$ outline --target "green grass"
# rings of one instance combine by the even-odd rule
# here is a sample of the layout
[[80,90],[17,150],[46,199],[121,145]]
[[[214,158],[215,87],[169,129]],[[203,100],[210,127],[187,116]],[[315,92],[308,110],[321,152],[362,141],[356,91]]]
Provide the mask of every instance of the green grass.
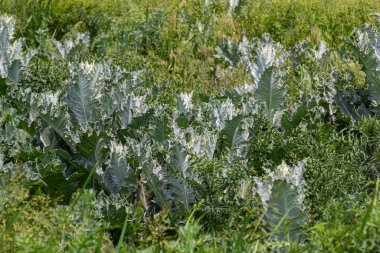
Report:
[[[236,42],[240,41],[244,35],[249,38],[260,37],[265,33],[269,33],[277,41],[288,47],[292,46],[303,40],[308,40],[316,47],[320,40],[325,40],[329,47],[336,47],[341,44],[343,36],[350,36],[356,26],[365,23],[376,23],[371,14],[380,11],[380,5],[377,0],[300,0],[242,1],[233,13],[228,12],[227,1],[216,0],[206,9],[203,0],[193,0],[187,1],[175,0],[171,1],[95,0],[84,1],[78,0],[44,0],[16,1],[2,0],[0,4],[0,9],[17,17],[19,36],[26,37],[29,44],[35,45],[42,44],[38,29],[49,37],[53,36],[59,39],[75,31],[88,31],[93,41],[108,45],[107,56],[111,58],[118,56],[117,60],[130,69],[136,69],[149,65],[151,84],[171,80],[173,92],[196,90],[217,91],[224,87],[230,87],[248,80],[243,65],[228,71],[214,59],[215,50],[227,37]],[[105,31],[111,36],[106,38],[100,36]]]
[[[327,222],[318,222],[307,231],[308,239],[308,244],[301,244],[289,242],[268,242],[252,233],[252,228],[247,224],[236,225],[240,229],[232,229],[211,233],[202,226],[202,217],[195,220],[192,215],[202,206],[195,207],[192,214],[188,217],[186,222],[175,230],[168,227],[166,217],[161,214],[151,218],[144,218],[136,212],[130,216],[126,216],[124,226],[122,221],[118,228],[124,227],[122,234],[126,233],[128,242],[119,241],[117,248],[113,246],[110,237],[111,228],[104,225],[96,215],[96,211],[103,203],[87,190],[76,206],[58,206],[52,203],[47,196],[38,194],[28,198],[25,190],[13,184],[8,190],[8,197],[1,196],[2,204],[0,211],[0,240],[1,252],[129,252],[183,252],[187,253],[198,252],[271,252],[275,250],[294,252],[379,252],[380,195],[378,190],[374,193],[364,206],[353,209],[342,206],[330,209],[331,214],[340,215],[346,211],[354,214],[349,222],[336,218]],[[172,231],[171,235],[162,236],[168,231]],[[137,224],[141,222],[150,225]],[[135,245],[137,238],[139,246]]]
[[[209,22],[211,31],[206,40],[213,42],[229,36],[238,41],[244,35],[248,37],[258,37],[265,33],[270,33],[275,40],[287,45],[293,45],[304,39],[317,43],[322,39],[326,40],[329,45],[336,46],[341,42],[340,36],[349,35],[355,27],[367,22],[372,22],[370,14],[380,11],[378,0],[292,0],[250,1],[242,0],[233,13],[228,13],[227,1],[216,0],[211,3],[207,10],[203,9],[205,1],[199,0],[183,1],[179,0],[167,1],[159,1],[107,0],[103,1],[97,0],[31,0],[27,1],[19,0],[12,1],[4,0],[0,2],[1,9],[18,17],[21,26],[25,29],[29,26],[34,26],[33,21],[40,20],[41,24],[55,23],[59,25],[59,22],[75,25],[75,19],[79,12],[83,13],[82,19],[87,15],[99,14],[106,18],[112,17],[112,19],[128,23],[133,23],[139,20],[151,18],[156,10],[161,9],[166,13],[160,34],[162,38],[173,40],[174,36],[181,35],[187,27],[187,21],[194,23],[198,21]],[[64,30],[68,27],[57,26],[59,27],[50,27],[51,31],[58,30]],[[180,15],[183,10],[186,14],[186,20]],[[57,17],[58,13],[63,16]]]

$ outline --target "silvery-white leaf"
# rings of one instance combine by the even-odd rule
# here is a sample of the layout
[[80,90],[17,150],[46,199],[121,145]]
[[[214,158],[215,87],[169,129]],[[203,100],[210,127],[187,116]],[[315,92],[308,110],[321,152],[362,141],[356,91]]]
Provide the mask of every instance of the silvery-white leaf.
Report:
[[326,42],[322,40],[320,43],[319,47],[317,51],[314,51],[315,58],[319,60],[320,59],[322,59],[323,55],[328,51],[327,44]]
[[93,100],[94,96],[94,93],[91,86],[91,81],[87,79],[85,74],[82,69],[78,69],[78,70],[75,74],[73,82],[69,87],[67,98],[67,103],[71,113],[73,120],[79,123],[88,123],[93,121],[93,110],[94,104]]
[[132,94],[130,97],[129,95],[127,102],[123,107],[120,113],[120,118],[122,122],[124,128],[127,128],[130,123],[132,122],[133,113],[133,100],[132,96],[133,96]]
[[[239,46],[239,50],[242,56],[241,57],[243,62],[247,67],[251,75],[254,84],[258,84],[264,71],[270,67],[274,66],[279,67],[282,65],[287,57],[287,55],[283,47],[279,44],[274,42],[271,38],[269,34],[264,34],[261,40],[256,43],[249,43],[245,36]],[[254,60],[254,55],[256,56]]]
[[214,132],[209,131],[205,129],[202,129],[202,132],[198,131],[191,131],[190,134],[190,140],[188,144],[186,145],[190,146],[193,153],[198,156],[202,156],[207,158],[207,159],[211,160],[213,156],[216,149],[216,145],[218,137],[218,135]]
[[53,38],[52,43],[55,45],[61,56],[66,61],[71,53],[72,55],[73,49],[82,44],[84,46],[88,46],[89,44],[89,35],[87,34],[79,33],[75,33],[70,37],[62,41],[61,42],[54,39]]
[[272,185],[261,180],[260,178],[256,177],[254,179],[257,187],[256,190],[262,201],[262,202],[264,209],[267,209],[267,202],[269,201],[271,193]]
[[265,108],[265,114],[270,122],[274,123],[275,115],[278,111],[282,111],[286,96],[286,90],[282,80],[277,71],[272,67],[268,67],[264,72],[259,81],[259,83],[254,95],[255,98],[264,104]]
[[242,199],[246,199],[248,196],[248,195],[252,194],[252,187],[251,180],[244,179],[240,181],[240,189],[239,187],[238,197]]
[[239,0],[230,0],[229,3],[229,12],[235,11],[233,10],[238,6],[239,2]]
[[109,164],[104,173],[103,176],[104,183],[111,193],[112,195],[116,195],[120,191],[121,187],[127,187],[127,178],[133,173],[133,169],[129,166],[123,154],[125,149],[119,144],[113,146],[114,151],[111,155],[111,159]]
[[189,93],[181,93],[177,99],[178,107],[178,108],[179,113],[184,113],[189,111],[193,109],[194,105],[192,104],[192,100],[193,92]]

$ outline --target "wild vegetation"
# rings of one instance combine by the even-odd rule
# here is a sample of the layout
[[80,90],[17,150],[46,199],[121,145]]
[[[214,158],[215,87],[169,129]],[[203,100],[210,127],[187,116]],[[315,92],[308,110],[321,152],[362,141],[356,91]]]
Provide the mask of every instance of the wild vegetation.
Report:
[[376,0],[302,1],[196,1],[53,1],[4,1],[0,2],[3,13],[0,19],[0,249],[4,252],[335,252],[379,252],[380,238],[379,178],[380,158],[380,16],[380,6]]

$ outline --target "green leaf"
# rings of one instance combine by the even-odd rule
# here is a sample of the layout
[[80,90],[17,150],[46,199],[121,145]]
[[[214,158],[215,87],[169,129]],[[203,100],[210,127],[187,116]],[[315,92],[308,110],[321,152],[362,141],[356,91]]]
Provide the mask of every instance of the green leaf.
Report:
[[238,44],[233,43],[231,40],[226,40],[228,41],[223,41],[221,45],[220,46],[216,48],[216,54],[213,56],[217,59],[227,67],[236,67],[240,59],[239,58],[239,48]]
[[177,144],[174,149],[174,153],[170,165],[175,171],[179,172],[179,176],[173,176],[168,179],[168,183],[172,186],[173,191],[173,195],[177,201],[180,201],[186,209],[190,209],[195,200],[195,195],[194,190],[190,187],[189,183],[193,178],[193,174],[190,168],[189,162],[189,158],[184,149],[181,145]]
[[129,96],[127,102],[127,103],[123,108],[119,114],[120,119],[124,128],[127,128],[132,121],[133,115],[132,110],[133,112],[133,103],[132,98],[133,97]]
[[147,182],[146,183],[150,190],[154,192],[155,198],[155,203],[157,203],[163,209],[168,207],[168,203],[165,197],[164,190],[164,185],[162,181],[153,173],[152,168],[153,167],[148,164],[144,164],[143,168],[142,169],[147,178]]
[[223,139],[226,144],[226,146],[229,150],[235,148],[244,141],[241,126],[241,121],[243,120],[244,116],[240,114],[232,119],[232,120],[227,121],[225,127],[222,132]]
[[264,220],[266,224],[266,228],[271,235],[278,240],[283,241],[298,241],[302,240],[303,227],[306,217],[302,210],[301,210],[298,202],[300,197],[296,187],[288,183],[284,180],[278,180],[273,184],[272,193],[268,203],[267,211],[264,217]]
[[168,184],[171,186],[172,194],[175,200],[180,202],[179,203],[188,210],[190,210],[193,203],[195,203],[195,194],[194,190],[190,187],[189,183],[185,179],[177,177],[172,176],[168,178]]
[[5,78],[1,78],[1,75],[0,78],[0,96],[3,96],[7,94],[7,87],[6,80]]
[[307,107],[306,107],[303,105],[299,105],[294,112],[285,115],[285,113],[281,119],[281,128],[285,130],[285,131],[289,133],[293,129],[297,127],[308,114],[308,112]]
[[153,123],[155,124],[152,124],[154,128],[152,132],[152,138],[154,138],[157,142],[162,143],[167,140],[168,140],[170,135],[172,131],[169,125],[169,122],[168,117],[164,116],[166,117],[156,118]]
[[94,166],[94,164],[98,161],[99,165],[103,163],[107,156],[110,148],[107,148],[107,144],[109,144],[109,139],[107,133],[103,132],[98,133],[100,134],[95,133],[91,134],[84,134],[81,138],[81,142],[76,146],[76,150],[77,154],[78,154],[86,159],[85,163],[85,167],[89,168]]
[[337,90],[336,96],[335,94],[334,100],[336,104],[339,108],[341,112],[345,115],[350,118],[353,123],[356,122],[360,115],[357,112],[354,105],[353,106],[353,101],[352,97],[348,96],[350,95],[344,92],[338,91]]
[[91,88],[91,83],[86,77],[82,70],[78,70],[76,74],[74,79],[74,83],[69,87],[67,98],[67,106],[68,104],[70,114],[75,122],[82,123],[88,123],[93,121],[92,111],[94,108],[94,104],[92,100],[94,94]]
[[255,98],[263,103],[265,107],[265,114],[269,121],[273,123],[274,121],[274,117],[275,113],[283,109],[283,105],[285,101],[286,95],[286,90],[283,84],[281,79],[273,67],[268,67],[263,73],[260,80],[257,88],[254,95]]
[[103,179],[105,185],[109,190],[112,195],[115,195],[121,191],[119,190],[123,187],[127,187],[127,179],[132,175],[133,171],[133,170],[129,165],[126,160],[124,156],[116,153],[111,154],[111,160],[109,166],[106,168]]
[[58,112],[54,113],[51,110],[51,108],[47,108],[47,113],[41,112],[43,111],[38,108],[34,109],[40,118],[56,132],[67,144],[72,150],[75,150],[74,143],[70,137],[66,133],[67,118],[66,117],[66,108],[62,107],[60,107]]
[[12,230],[14,225],[15,225],[23,213],[29,206],[29,204],[25,204],[24,206],[11,216],[6,220],[6,230]]
[[59,199],[65,203],[68,203],[72,195],[76,190],[80,188],[81,184],[85,180],[85,176],[80,173],[73,173],[70,177],[66,178],[64,175],[64,170],[67,166],[62,166],[62,171],[57,171],[43,178],[44,183],[45,181],[46,187],[48,192],[51,197]]

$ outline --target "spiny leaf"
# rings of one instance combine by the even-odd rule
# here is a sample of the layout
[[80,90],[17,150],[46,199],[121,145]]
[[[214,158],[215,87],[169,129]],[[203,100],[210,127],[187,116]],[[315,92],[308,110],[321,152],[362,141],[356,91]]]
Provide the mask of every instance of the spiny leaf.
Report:
[[104,183],[107,188],[108,188],[112,195],[115,195],[120,192],[120,189],[127,186],[127,181],[128,177],[132,175],[133,171],[133,170],[128,164],[124,156],[121,155],[114,152],[111,156],[111,160],[109,165],[106,169],[104,175]]
[[295,187],[284,180],[277,180],[272,189],[272,193],[268,203],[268,208],[264,218],[266,225],[266,229],[270,232],[272,236],[279,240],[284,241],[297,241],[301,240],[302,231],[303,231],[302,227],[304,223],[306,217],[300,208],[298,202],[299,197],[299,193]]
[[171,186],[172,194],[175,200],[180,202],[187,210],[190,210],[192,205],[195,201],[195,194],[194,190],[190,187],[188,181],[187,183],[185,179],[183,179],[176,177],[172,176],[167,179],[168,180],[168,184]]
[[339,91],[337,91],[336,95],[334,98],[335,103],[337,104],[343,114],[350,118],[353,123],[356,122],[359,117],[358,113],[357,113],[355,108],[353,104],[351,103],[353,102],[351,97],[347,96],[347,94],[343,92]]
[[98,134],[94,133],[90,134],[92,135],[86,134],[82,135],[80,143],[76,147],[77,154],[82,158],[81,161],[85,168],[90,168],[94,166],[97,161],[101,165],[106,158],[110,149],[106,147],[109,143],[109,139],[107,133],[103,132]]
[[146,183],[150,190],[152,190],[155,196],[155,202],[162,208],[166,208],[168,207],[168,203],[164,193],[164,185],[162,181],[154,174],[152,170],[152,166],[149,164],[145,164],[142,168],[143,171],[147,178],[147,182]]
[[183,204],[186,209],[190,209],[192,204],[195,198],[193,189],[190,186],[188,182],[193,179],[193,175],[189,167],[189,158],[185,151],[181,145],[177,144],[174,149],[173,159],[172,159],[170,164],[173,169],[180,174],[177,176],[173,176],[168,179],[169,183],[172,187],[174,196],[178,200]]
[[232,149],[239,145],[240,143],[244,141],[242,134],[241,125],[241,121],[243,120],[244,116],[240,114],[232,119],[232,120],[227,121],[225,127],[222,132],[223,137],[225,142],[228,149]]
[[286,95],[286,90],[283,84],[281,79],[278,74],[273,67],[269,67],[269,68],[265,70],[260,80],[257,88],[254,95],[256,99],[257,99],[263,103],[265,107],[265,114],[270,122],[274,123],[274,117],[275,113],[280,111],[283,109],[283,105],[285,101]]
[[169,121],[168,117],[164,116],[165,117],[156,118],[153,122],[152,126],[154,127],[152,133],[151,132],[152,138],[154,138],[157,142],[161,143],[164,143],[164,141],[168,140],[170,135],[172,132],[172,130],[169,125]]
[[126,105],[124,105],[119,115],[123,127],[126,128],[131,124],[133,115],[132,110],[133,112],[133,103],[132,98],[130,95],[127,100],[127,101]]
[[74,78],[74,83],[70,85],[68,92],[67,98],[67,102],[69,109],[69,111],[74,121],[80,123],[88,123],[93,121],[92,112],[94,108],[94,104],[92,100],[94,94],[91,88],[91,82],[88,80],[83,72],[83,70],[79,69]]
[[216,50],[216,55],[215,53],[214,57],[220,60],[226,66],[230,67],[234,67],[238,64],[239,60],[239,51],[238,45],[234,43],[230,40],[227,40],[222,43]]
[[56,132],[66,143],[72,150],[75,150],[75,146],[74,143],[70,137],[66,132],[66,126],[67,122],[66,113],[66,108],[62,107],[61,107],[58,112],[57,111],[55,115],[50,111],[52,110],[48,110],[46,114],[41,111],[38,112],[38,116]]

